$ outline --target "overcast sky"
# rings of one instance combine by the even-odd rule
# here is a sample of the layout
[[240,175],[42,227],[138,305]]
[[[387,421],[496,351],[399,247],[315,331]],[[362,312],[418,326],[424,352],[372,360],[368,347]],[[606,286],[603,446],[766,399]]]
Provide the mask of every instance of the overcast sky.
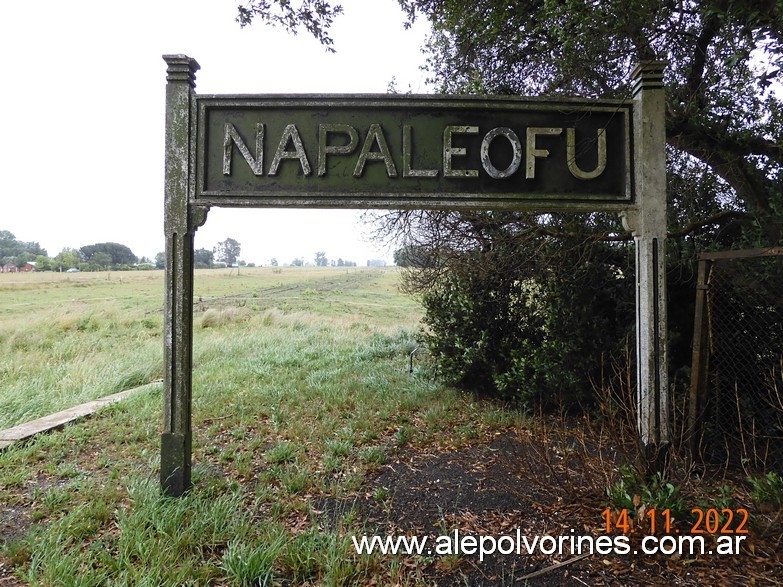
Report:
[[[420,48],[427,33],[425,22],[407,31],[396,0],[339,0],[346,10],[332,29],[337,54],[329,54],[304,32],[297,37],[258,23],[243,29],[235,22],[237,0],[139,0],[123,3],[100,0],[42,0],[32,3],[19,0],[1,0],[0,5],[0,229],[12,231],[19,240],[39,242],[52,257],[64,248],[109,241],[128,245],[137,256],[152,257],[163,248],[163,201],[165,54],[183,53],[198,60],[197,93],[385,93],[393,78],[399,91],[428,92],[420,67],[424,60]],[[196,248],[209,248],[231,236],[241,243],[243,260],[265,265],[272,256],[285,263],[298,256],[311,261],[316,251],[364,264],[368,258],[391,258],[391,254],[362,239],[363,228],[355,211],[233,209],[212,209],[205,225],[197,231]]]

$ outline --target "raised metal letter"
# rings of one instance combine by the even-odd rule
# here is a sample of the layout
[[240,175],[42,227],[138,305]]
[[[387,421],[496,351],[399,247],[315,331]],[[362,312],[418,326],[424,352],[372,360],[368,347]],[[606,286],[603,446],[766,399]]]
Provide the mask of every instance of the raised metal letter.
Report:
[[580,179],[593,179],[601,175],[605,169],[607,163],[606,144],[606,129],[602,128],[597,129],[597,147],[598,155],[596,168],[593,171],[587,172],[580,169],[576,162],[575,132],[575,128],[567,127],[566,153],[568,168],[572,175]]
[[[494,179],[504,179],[513,175],[518,169],[521,163],[522,153],[522,148],[520,140],[514,131],[506,127],[499,127],[493,129],[485,135],[481,147],[481,157],[482,165],[487,173]],[[492,163],[489,156],[489,148],[493,140],[499,136],[504,136],[510,143],[513,150],[513,154],[512,161],[506,169],[502,170],[498,170]]]
[[526,179],[535,179],[535,158],[539,157],[543,158],[549,156],[549,149],[536,149],[536,135],[560,135],[562,132],[562,128],[546,127],[528,127],[526,137]]
[[223,137],[223,175],[231,175],[231,157],[234,151],[233,145],[236,145],[242,155],[252,171],[254,175],[264,175],[264,125],[260,122],[256,124],[256,156],[250,155],[250,151],[232,123],[226,122],[226,131]]
[[412,127],[409,125],[403,125],[403,168],[402,177],[437,177],[438,173],[438,170],[431,169],[427,170],[416,170],[411,168],[412,152]]
[[[353,175],[358,178],[363,175],[365,165],[367,160],[375,160],[384,161],[386,168],[388,177],[397,177],[396,167],[388,147],[382,128],[379,124],[371,124],[368,130],[368,133],[356,164]],[[371,151],[374,142],[378,145],[379,151]]]
[[[317,175],[322,176],[326,175],[326,154],[351,154],[358,144],[358,134],[355,128],[347,124],[319,124],[319,133],[318,170]],[[339,133],[348,135],[349,139],[349,143],[345,145],[328,145],[328,135],[331,133]]]
[[465,156],[467,151],[465,147],[452,147],[452,134],[478,134],[479,130],[478,126],[446,126],[444,130],[443,147],[443,161],[444,177],[478,177],[478,170],[469,169],[467,170],[456,170],[452,168],[452,156]]
[[[304,149],[298,130],[294,124],[290,124],[285,127],[283,132],[277,149],[269,169],[268,175],[273,176],[277,174],[279,165],[282,159],[299,159],[303,174],[307,176],[311,174],[311,168]],[[286,148],[289,142],[293,140],[295,151],[287,151]]]

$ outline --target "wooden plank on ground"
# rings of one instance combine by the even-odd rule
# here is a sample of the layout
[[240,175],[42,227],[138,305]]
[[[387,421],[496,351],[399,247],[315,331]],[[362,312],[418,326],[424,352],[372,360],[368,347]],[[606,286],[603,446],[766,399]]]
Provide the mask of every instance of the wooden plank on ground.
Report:
[[0,451],[15,443],[32,437],[41,433],[60,428],[66,424],[77,421],[94,413],[102,407],[122,400],[140,390],[161,383],[157,381],[145,385],[120,392],[89,402],[25,423],[0,431]]

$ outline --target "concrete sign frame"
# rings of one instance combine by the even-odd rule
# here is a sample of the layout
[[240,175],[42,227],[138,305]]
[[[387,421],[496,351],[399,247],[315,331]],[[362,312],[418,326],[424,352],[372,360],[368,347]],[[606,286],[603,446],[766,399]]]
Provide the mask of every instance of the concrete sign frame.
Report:
[[178,497],[191,487],[192,445],[191,413],[192,385],[193,249],[195,231],[205,222],[210,207],[254,207],[525,210],[545,213],[557,211],[608,211],[620,214],[625,228],[633,233],[636,245],[637,371],[637,424],[641,442],[653,460],[666,449],[670,440],[666,339],[666,198],[663,63],[653,62],[634,68],[632,101],[490,97],[383,95],[196,95],[195,86],[196,60],[184,55],[164,55],[167,64],[164,223],[166,246],[164,342],[164,396],[160,480],[164,493]]

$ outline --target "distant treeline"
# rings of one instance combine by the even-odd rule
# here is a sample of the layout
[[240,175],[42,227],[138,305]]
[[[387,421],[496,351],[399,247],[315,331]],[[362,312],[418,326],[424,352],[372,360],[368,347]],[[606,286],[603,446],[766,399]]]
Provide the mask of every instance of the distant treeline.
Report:
[[156,267],[156,263],[145,257],[138,258],[126,245],[110,242],[85,245],[78,249],[66,247],[52,258],[38,242],[27,242],[19,240],[9,231],[0,229],[0,263],[6,270],[23,269],[31,266],[40,271],[78,269],[83,271],[112,269],[117,270],[126,270],[144,268],[152,269]]

